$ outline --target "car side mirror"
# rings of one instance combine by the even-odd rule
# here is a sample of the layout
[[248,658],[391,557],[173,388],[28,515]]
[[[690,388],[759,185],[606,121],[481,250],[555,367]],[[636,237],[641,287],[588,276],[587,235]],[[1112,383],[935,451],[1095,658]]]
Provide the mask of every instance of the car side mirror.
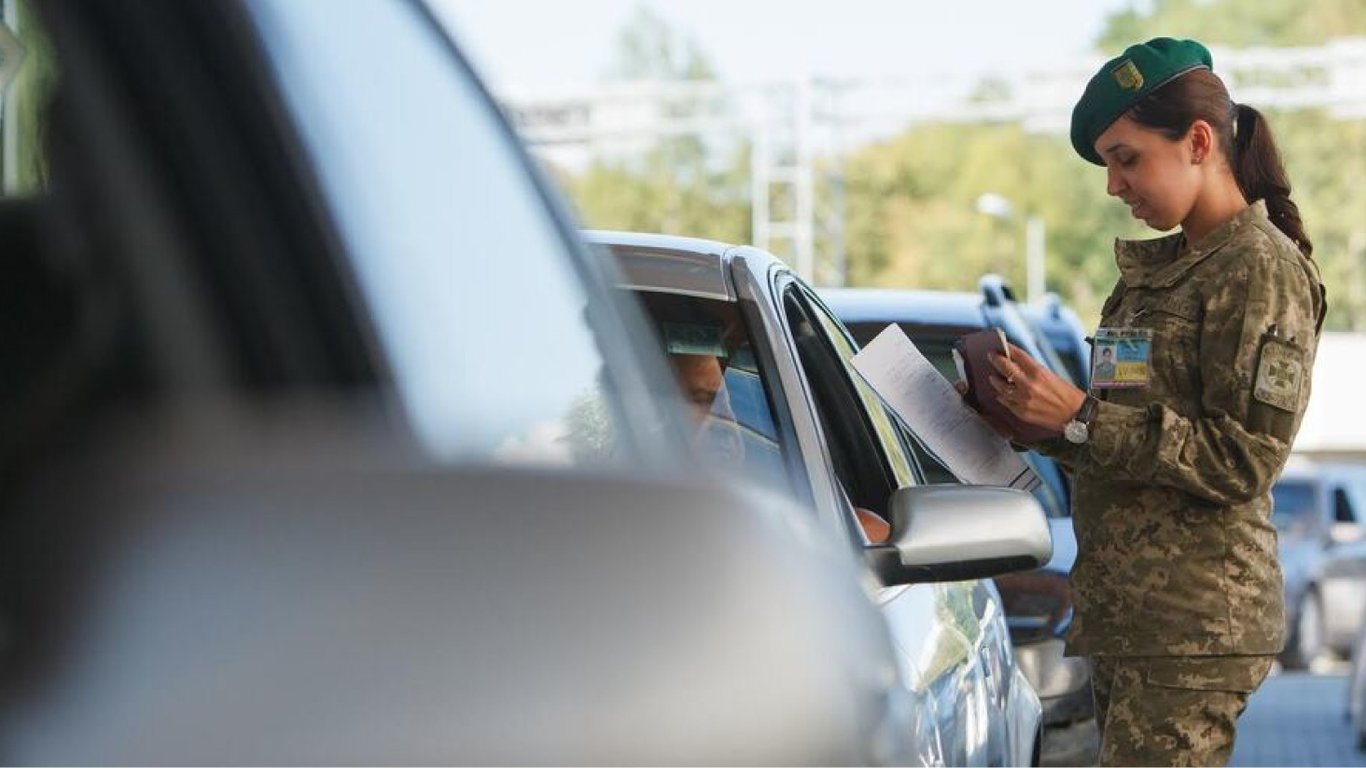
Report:
[[1044,566],[1052,556],[1052,538],[1044,511],[1034,496],[1019,490],[987,486],[933,485],[898,489],[891,497],[889,508],[893,522],[890,543],[865,547],[866,560],[885,586],[913,583],[954,581],[987,577]]

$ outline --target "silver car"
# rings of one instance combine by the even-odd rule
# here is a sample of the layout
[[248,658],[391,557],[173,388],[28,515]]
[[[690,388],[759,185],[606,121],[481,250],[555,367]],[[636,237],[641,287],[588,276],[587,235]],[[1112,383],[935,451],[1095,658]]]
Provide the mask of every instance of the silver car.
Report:
[[[1019,491],[926,484],[907,434],[849,364],[857,348],[841,324],[807,285],[773,256],[760,250],[695,239],[610,232],[587,232],[586,239],[609,254],[622,272],[622,286],[637,294],[692,408],[699,452],[725,469],[811,504],[825,534],[862,553],[881,582],[876,593],[898,650],[902,681],[915,700],[922,761],[960,765],[1037,765],[1041,722],[1041,703],[1015,662],[1000,598],[987,576],[1026,567],[1023,558],[1008,556],[1000,548],[1006,540],[1035,542],[1034,563],[1045,562],[1052,544],[1039,502]],[[928,513],[942,511],[944,528],[931,531]],[[1002,500],[1018,508],[992,510]],[[926,505],[912,515],[912,500]],[[922,560],[935,552],[937,566]],[[910,567],[918,557],[927,565]]]
[[1362,525],[1366,520],[1366,467],[1342,463],[1316,461],[1298,457],[1290,462],[1272,488],[1273,507],[1272,520],[1278,532],[1278,552],[1284,575],[1284,589],[1287,624],[1287,643],[1281,659],[1286,668],[1303,669],[1328,652],[1345,658],[1350,651],[1366,610],[1366,542],[1362,542]]

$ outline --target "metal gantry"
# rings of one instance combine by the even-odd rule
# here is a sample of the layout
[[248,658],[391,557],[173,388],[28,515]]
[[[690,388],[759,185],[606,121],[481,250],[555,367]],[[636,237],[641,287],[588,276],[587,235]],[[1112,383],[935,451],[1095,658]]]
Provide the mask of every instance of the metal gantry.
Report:
[[[785,82],[735,85],[713,81],[616,83],[583,93],[535,93],[510,89],[499,93],[505,109],[531,148],[559,166],[575,171],[598,157],[620,158],[643,152],[664,139],[681,136],[723,136],[751,143],[752,243],[778,254],[818,285],[844,283],[843,160],[849,149],[925,122],[1017,122],[1033,132],[1066,132],[1074,99],[1104,59],[1091,56],[1045,68],[997,73],[940,72],[901,77],[839,79],[808,77]],[[1318,47],[1212,49],[1217,69],[1236,100],[1267,109],[1321,108],[1334,119],[1366,120],[1366,38],[1343,38]],[[983,82],[993,85],[984,95]]]

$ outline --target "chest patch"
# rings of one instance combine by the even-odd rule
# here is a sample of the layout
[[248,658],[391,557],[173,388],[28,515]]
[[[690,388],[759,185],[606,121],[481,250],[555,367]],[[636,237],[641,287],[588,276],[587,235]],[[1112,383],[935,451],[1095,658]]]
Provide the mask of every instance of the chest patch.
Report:
[[1303,352],[1293,345],[1275,338],[1264,338],[1260,352],[1253,394],[1255,400],[1292,413],[1297,410],[1300,393],[1304,378]]

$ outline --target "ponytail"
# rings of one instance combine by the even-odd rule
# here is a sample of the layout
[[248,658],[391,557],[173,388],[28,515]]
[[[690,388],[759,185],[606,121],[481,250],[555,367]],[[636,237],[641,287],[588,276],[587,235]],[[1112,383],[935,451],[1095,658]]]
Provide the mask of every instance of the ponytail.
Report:
[[1312,255],[1312,244],[1304,230],[1297,205],[1290,198],[1290,185],[1269,125],[1261,113],[1247,105],[1233,103],[1222,80],[1209,69],[1197,68],[1162,85],[1135,103],[1127,113],[1138,123],[1161,132],[1173,141],[1182,139],[1197,118],[1206,121],[1213,128],[1221,150],[1227,158],[1236,182],[1248,202],[1265,201],[1270,221],[1294,242],[1305,256]]
[[1312,256],[1313,246],[1304,230],[1298,207],[1290,196],[1291,188],[1268,122],[1258,110],[1245,104],[1235,104],[1233,136],[1234,150],[1230,159],[1234,177],[1244,196],[1250,202],[1265,200],[1270,220],[1297,245],[1305,256]]

